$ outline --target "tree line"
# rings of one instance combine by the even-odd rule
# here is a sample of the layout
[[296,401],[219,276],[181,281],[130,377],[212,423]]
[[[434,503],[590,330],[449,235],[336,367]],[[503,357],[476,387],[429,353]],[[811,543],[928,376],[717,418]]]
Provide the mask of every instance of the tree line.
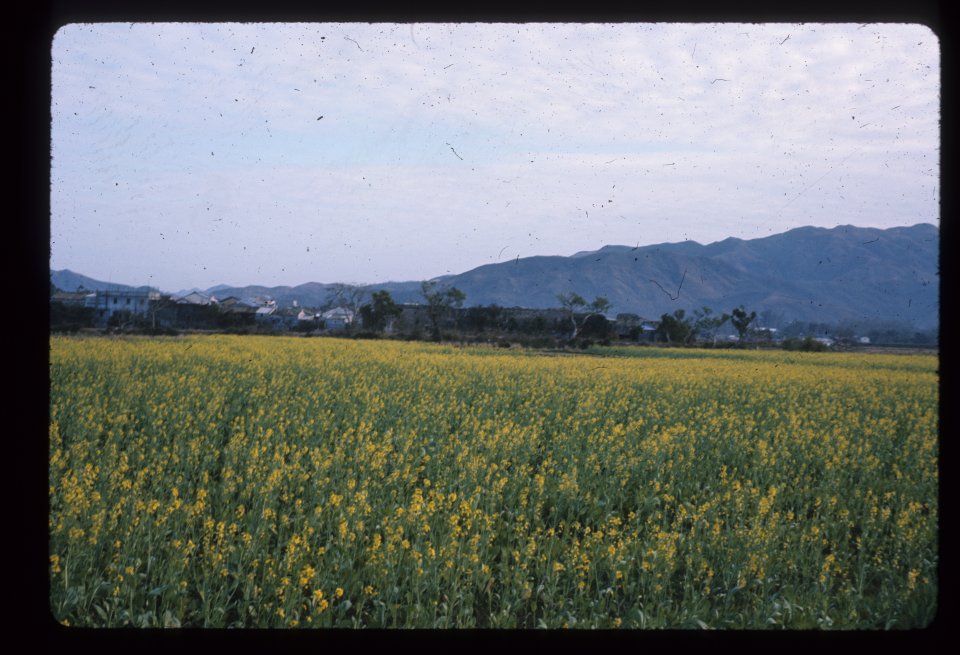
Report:
[[[374,338],[386,335],[409,339],[499,341],[505,340],[535,347],[586,345],[617,340],[646,341],[675,346],[718,345],[722,327],[730,325],[723,335],[736,333],[735,344],[724,338],[723,345],[744,345],[749,342],[769,340],[772,331],[757,328],[758,314],[741,306],[720,314],[705,306],[688,313],[684,308],[662,314],[658,320],[629,325],[628,317],[641,320],[634,315],[619,315],[616,322],[607,318],[614,306],[604,295],[589,301],[577,292],[560,293],[554,310],[521,310],[504,308],[496,305],[465,307],[466,293],[454,286],[445,286],[437,281],[423,281],[420,290],[421,302],[415,304],[417,319],[403,321],[404,306],[396,303],[389,292],[383,289],[370,293],[360,285],[334,284],[325,306],[348,308],[358,320],[342,331],[349,336]],[[221,312],[214,306],[180,305],[166,299],[151,304],[146,314],[114,313],[106,326],[108,330],[153,333],[171,333],[178,329],[203,329],[243,333],[254,332],[275,333],[277,326],[256,325],[252,316]],[[802,323],[794,320],[779,331],[783,348],[815,351],[825,347],[811,335],[830,337],[851,342],[856,333],[868,336],[873,344],[936,345],[937,331],[921,331],[890,322],[851,324]],[[50,331],[71,332],[95,326],[93,309],[73,306],[51,300],[58,289],[51,284]],[[291,329],[307,333],[315,332],[319,326],[314,322],[304,322]],[[761,313],[766,329],[777,317],[768,312]]]
[[[576,292],[557,294],[557,300],[565,318],[561,321],[549,321],[538,315],[522,324],[509,311],[496,305],[473,307],[461,312],[466,295],[456,287],[441,288],[436,281],[428,281],[421,284],[421,293],[429,320],[430,338],[437,341],[443,338],[442,323],[453,318],[455,331],[474,332],[523,333],[542,336],[559,336],[561,345],[568,345],[583,339],[595,338],[604,341],[616,336],[614,325],[607,317],[614,305],[603,295],[589,301]],[[757,317],[755,310],[749,312],[741,305],[729,313],[715,314],[710,307],[701,307],[690,316],[682,309],[661,316],[653,335],[653,340],[672,345],[690,345],[707,342],[717,343],[717,331],[729,321],[738,336],[738,343],[744,344]],[[402,307],[395,303],[387,291],[381,290],[371,295],[371,301],[359,307],[364,329],[382,335],[390,322],[402,313]],[[639,331],[633,331],[633,339],[639,338]]]

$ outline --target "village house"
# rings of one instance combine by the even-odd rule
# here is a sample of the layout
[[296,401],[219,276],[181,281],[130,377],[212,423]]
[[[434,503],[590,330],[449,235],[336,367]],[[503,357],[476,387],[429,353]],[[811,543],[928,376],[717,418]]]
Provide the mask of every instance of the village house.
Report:
[[275,305],[271,306],[261,306],[256,309],[255,318],[261,321],[265,320],[276,312],[276,306]]
[[151,303],[158,301],[161,296],[158,290],[147,289],[136,289],[138,290],[110,291],[99,290],[95,292],[92,305],[87,304],[83,306],[93,306],[96,311],[96,319],[98,324],[105,325],[114,314],[123,310],[134,315],[146,315],[151,307]]
[[618,313],[614,321],[614,326],[619,338],[650,342],[654,341],[654,335],[659,325],[659,320],[646,319],[632,313]]
[[225,309],[233,306],[239,303],[242,303],[241,299],[235,296],[230,296],[216,301],[221,309]]
[[342,330],[349,326],[354,321],[354,315],[352,311],[346,308],[341,307],[337,307],[323,312],[320,318],[323,322],[325,329],[330,330]]
[[234,296],[230,296],[217,302],[217,305],[221,312],[232,314],[255,316],[259,308],[259,306],[250,301],[241,299]]
[[195,291],[176,299],[177,304],[209,305],[218,303],[216,297],[211,295],[205,294],[199,291]]
[[270,312],[262,311],[267,308],[261,308],[257,314],[257,320],[263,323],[271,325],[278,329],[284,330],[296,327],[300,322],[299,316],[300,312],[300,308],[294,306],[292,307],[274,307]]
[[758,326],[752,330],[754,337],[762,341],[773,342],[779,342],[783,340],[778,337],[778,332],[777,328],[763,327]]

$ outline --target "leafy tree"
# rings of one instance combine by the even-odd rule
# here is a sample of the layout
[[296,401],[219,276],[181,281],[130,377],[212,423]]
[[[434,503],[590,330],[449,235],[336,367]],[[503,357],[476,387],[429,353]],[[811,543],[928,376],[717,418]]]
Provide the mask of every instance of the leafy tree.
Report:
[[589,305],[594,314],[598,314],[602,315],[607,313],[613,306],[607,298],[602,296],[599,296]]
[[731,322],[738,334],[739,342],[744,343],[747,334],[749,330],[749,325],[756,319],[757,315],[754,310],[748,315],[742,305],[732,310]]
[[[465,293],[455,287],[452,287],[446,291],[446,296],[448,303],[448,307],[453,309],[458,310],[462,307],[466,297]],[[459,312],[455,312],[454,314],[458,329],[459,329]]]
[[524,322],[522,326],[522,331],[527,334],[540,335],[548,335],[550,332],[550,326],[547,320],[542,316],[537,315],[527,321]]
[[580,333],[583,337],[587,338],[605,340],[611,338],[613,331],[613,327],[610,321],[603,315],[599,313],[594,313],[584,319]]
[[81,328],[86,327],[93,327],[95,323],[95,311],[92,307],[87,307],[68,305],[58,301],[54,301],[50,303],[50,332],[59,331],[75,332]]
[[560,303],[562,308],[569,313],[569,317],[572,328],[571,340],[576,339],[579,329],[575,316],[576,312],[581,310],[587,306],[587,301],[581,296],[574,292],[564,294],[560,294],[556,297]]
[[793,351],[818,352],[828,351],[828,346],[815,340],[812,337],[808,336],[803,339],[791,338],[785,339],[782,346],[784,350]]
[[365,327],[379,333],[383,332],[390,318],[397,316],[401,313],[401,309],[393,300],[388,291],[382,290],[371,294],[371,302],[360,307],[360,313]]
[[477,332],[482,332],[486,330],[494,330],[503,329],[503,308],[495,304],[487,306],[477,306],[468,308],[465,312],[464,319],[464,325],[465,329]]
[[[588,304],[584,298],[575,292],[557,295],[562,308],[568,312],[572,328],[571,341],[577,338],[587,320],[594,316],[601,316],[611,309],[612,305],[608,299],[602,296],[596,297],[594,301]],[[577,312],[583,314],[585,310],[589,310],[577,321]]]
[[655,332],[655,338],[664,341],[669,344],[675,343],[680,344],[688,343],[692,340],[694,333],[690,319],[685,317],[685,310],[681,309],[677,309],[673,314],[664,314],[661,316],[660,323]]
[[440,329],[441,320],[450,314],[453,309],[459,309],[467,296],[454,286],[444,290],[437,290],[437,281],[423,281],[421,287],[421,293],[427,304],[427,313],[431,323],[433,339],[439,341],[442,337]]
[[694,322],[692,328],[692,337],[695,338],[699,337],[716,342],[716,333],[719,328],[730,319],[730,315],[725,313],[719,316],[715,315],[711,308],[704,306],[703,308],[694,311]]

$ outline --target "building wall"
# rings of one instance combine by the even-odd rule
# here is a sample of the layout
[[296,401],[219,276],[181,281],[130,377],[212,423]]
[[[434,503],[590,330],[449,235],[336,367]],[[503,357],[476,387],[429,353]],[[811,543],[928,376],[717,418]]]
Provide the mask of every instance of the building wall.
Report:
[[119,311],[128,311],[134,314],[144,315],[149,311],[151,301],[158,300],[160,296],[158,292],[147,292],[137,291],[133,292],[113,291],[97,291],[93,306],[97,313],[97,319],[99,323],[105,324],[113,314]]

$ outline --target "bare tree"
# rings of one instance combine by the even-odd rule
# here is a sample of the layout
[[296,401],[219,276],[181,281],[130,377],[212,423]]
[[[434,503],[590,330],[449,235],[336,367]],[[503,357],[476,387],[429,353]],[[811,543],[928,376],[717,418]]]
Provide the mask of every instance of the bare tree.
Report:
[[713,314],[713,310],[709,307],[704,306],[703,308],[694,311],[695,323],[694,321],[691,338],[699,337],[711,340],[716,345],[716,333],[719,328],[730,319],[730,315],[724,313],[719,316]]
[[162,295],[157,298],[148,300],[148,306],[147,313],[150,317],[152,330],[157,328],[157,314],[165,310],[174,306],[171,296]]
[[367,292],[366,288],[358,285],[343,283],[335,283],[330,287],[327,305],[332,308],[338,307],[348,309],[351,311],[353,317],[347,327],[348,330],[353,328],[354,320],[359,314],[360,308],[363,302]]

